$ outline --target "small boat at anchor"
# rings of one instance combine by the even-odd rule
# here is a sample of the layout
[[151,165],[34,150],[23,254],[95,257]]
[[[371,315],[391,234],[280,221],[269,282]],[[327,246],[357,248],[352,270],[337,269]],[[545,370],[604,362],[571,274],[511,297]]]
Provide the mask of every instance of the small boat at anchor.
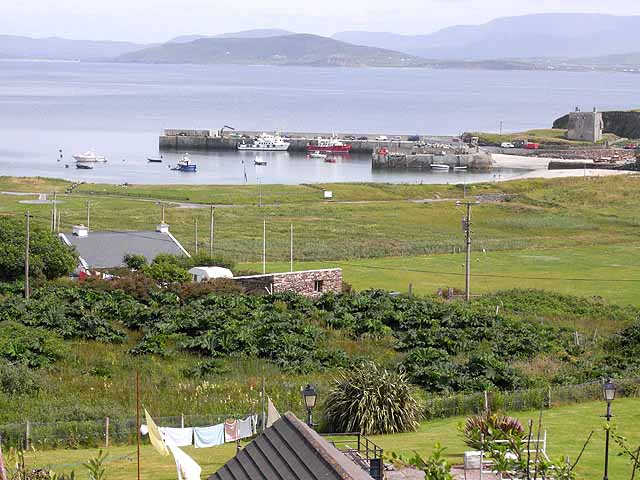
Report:
[[147,158],[148,162],[153,163],[162,163],[163,161],[163,156],[161,155],[158,157],[149,157]]
[[101,155],[97,155],[93,149],[82,154],[72,155],[73,159],[77,162],[98,162],[103,163],[107,161],[106,157]]
[[170,169],[174,171],[187,172],[197,172],[197,164],[191,161],[188,153],[185,153],[180,161],[175,166]]
[[254,160],[254,164],[257,166],[265,166],[267,165],[267,161],[263,159],[259,158],[257,158]]
[[310,158],[319,159],[323,159],[323,160],[327,158],[327,154],[322,153],[319,151],[314,151],[308,154],[309,159]]
[[454,169],[452,170],[457,171],[467,171],[468,169],[468,167],[466,166],[456,166],[452,168]]
[[94,166],[90,164],[84,163],[76,163],[76,167],[77,169],[90,170],[94,169]]
[[325,163],[337,163],[337,159],[334,157],[328,157],[324,159]]
[[445,164],[431,164],[431,169],[435,171],[439,171],[441,172],[448,171],[450,170],[450,166]]

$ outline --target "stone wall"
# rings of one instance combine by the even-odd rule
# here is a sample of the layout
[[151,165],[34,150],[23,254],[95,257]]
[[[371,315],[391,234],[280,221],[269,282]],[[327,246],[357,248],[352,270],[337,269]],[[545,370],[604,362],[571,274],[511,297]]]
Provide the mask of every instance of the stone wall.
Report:
[[280,273],[239,277],[235,277],[233,280],[239,283],[248,293],[257,294],[280,293],[289,291],[298,293],[305,296],[314,298],[328,292],[338,293],[342,293],[342,271],[339,267],[334,269],[313,270],[305,271]]

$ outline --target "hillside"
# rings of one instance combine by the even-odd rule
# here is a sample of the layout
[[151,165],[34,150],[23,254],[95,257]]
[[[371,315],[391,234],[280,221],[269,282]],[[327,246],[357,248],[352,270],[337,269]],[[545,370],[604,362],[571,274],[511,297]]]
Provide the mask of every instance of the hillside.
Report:
[[309,65],[348,66],[405,66],[414,64],[417,59],[402,53],[383,49],[354,45],[320,36],[304,34],[289,35],[265,38],[205,38],[186,43],[170,43],[119,56],[116,60],[120,62],[150,63],[231,64]]
[[0,58],[23,59],[75,60],[102,60],[115,57],[147,47],[148,45],[139,44],[127,42],[111,41],[73,40],[53,37],[49,38],[33,38],[22,36],[0,35]]
[[251,29],[253,30],[248,30],[236,32],[232,32],[216,35],[184,35],[171,39],[166,43],[186,43],[205,38],[264,38],[294,34],[292,32],[281,29]]
[[354,31],[336,33],[333,38],[362,45],[395,50],[430,59],[467,59],[472,60],[487,59],[543,57],[587,57],[627,53],[634,50],[640,39],[640,16],[623,17],[619,16],[591,14],[538,14],[515,17],[498,18],[482,25],[461,25],[449,27],[430,34],[416,35],[401,35],[385,32]]

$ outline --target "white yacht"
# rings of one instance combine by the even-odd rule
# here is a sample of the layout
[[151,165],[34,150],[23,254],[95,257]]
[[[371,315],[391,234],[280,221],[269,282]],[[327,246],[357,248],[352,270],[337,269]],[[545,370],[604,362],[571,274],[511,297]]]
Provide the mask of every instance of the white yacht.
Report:
[[250,144],[246,143],[243,141],[237,145],[238,150],[253,151],[284,151],[288,150],[290,143],[284,141],[282,137],[277,134],[274,135],[263,133]]
[[94,150],[90,150],[84,153],[72,156],[76,162],[105,162],[107,161],[106,157],[101,155],[97,155]]

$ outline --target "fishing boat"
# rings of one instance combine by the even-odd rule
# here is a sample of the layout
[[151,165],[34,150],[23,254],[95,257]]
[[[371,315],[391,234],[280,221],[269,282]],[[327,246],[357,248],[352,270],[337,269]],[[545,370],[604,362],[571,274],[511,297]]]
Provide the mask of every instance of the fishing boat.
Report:
[[274,135],[263,133],[255,139],[252,143],[246,143],[244,140],[237,145],[237,149],[241,151],[287,151],[291,143],[285,141],[281,136],[276,133]]
[[307,145],[307,151],[312,152],[321,152],[344,153],[349,153],[353,145],[344,143],[338,138],[334,136],[330,138],[325,138],[319,137],[315,140]]
[[267,165],[267,161],[263,159],[259,158],[257,158],[254,160],[254,164],[257,166],[265,166]]
[[431,169],[435,171],[448,171],[450,170],[450,166],[445,164],[431,164]]
[[97,155],[94,150],[89,150],[82,154],[78,154],[72,156],[76,162],[105,162],[107,161],[106,157],[101,155]]
[[322,153],[319,151],[313,151],[315,152],[311,152],[308,156],[310,158],[319,159],[323,159],[323,160],[327,158],[327,155]]
[[180,161],[175,166],[171,168],[171,170],[185,172],[196,172],[198,166],[193,162],[191,160],[188,153],[185,153]]
[[147,158],[148,162],[153,163],[161,163],[163,160],[163,156],[161,155],[158,157],[149,157]]
[[82,169],[89,170],[94,169],[94,166],[90,164],[84,163],[76,163],[76,168],[78,169]]

